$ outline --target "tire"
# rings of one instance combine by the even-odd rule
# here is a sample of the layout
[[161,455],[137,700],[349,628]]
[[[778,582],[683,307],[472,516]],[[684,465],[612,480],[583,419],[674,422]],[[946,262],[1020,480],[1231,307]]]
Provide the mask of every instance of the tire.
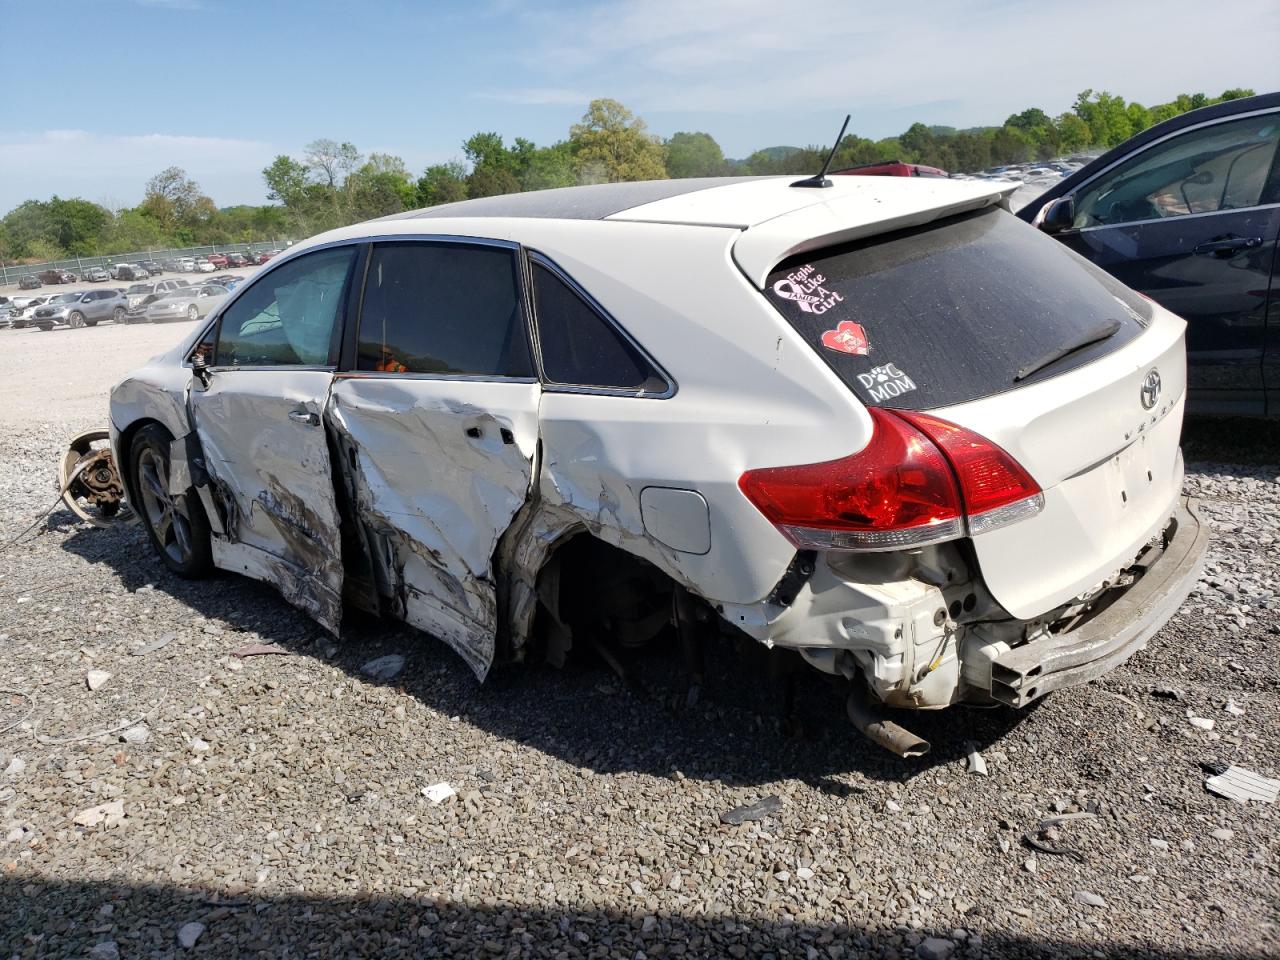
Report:
[[68,323],[71,328],[76,329],[83,328],[86,324],[84,315],[79,311],[72,311],[68,317]]
[[101,321],[95,320],[86,320],[85,325],[88,327],[95,327]]
[[153,423],[141,428],[130,443],[128,458],[132,491],[136,498],[136,508],[154,548],[162,561],[172,572],[183,578],[195,579],[207,576],[212,570],[210,528],[202,504],[193,488],[175,496],[168,494],[171,434],[161,425]]
[[39,324],[38,327],[43,332],[50,332],[53,328],[53,324]]
[[124,319],[126,312],[124,308],[118,306],[112,311],[111,318],[112,322],[119,324]]
[[189,320],[194,321],[199,319],[199,311],[196,305],[192,304],[187,311],[187,316]]

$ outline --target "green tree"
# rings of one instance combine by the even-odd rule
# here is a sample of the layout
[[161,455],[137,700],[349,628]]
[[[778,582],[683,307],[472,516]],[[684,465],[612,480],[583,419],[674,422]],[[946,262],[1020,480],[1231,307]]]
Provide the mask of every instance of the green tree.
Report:
[[91,254],[98,246],[102,238],[103,231],[110,219],[110,214],[99,205],[79,198],[62,199],[55,195],[48,201],[47,210],[55,241],[61,249],[71,256]]
[[451,161],[447,163],[430,165],[426,168],[423,175],[417,182],[417,203],[423,207],[460,201],[467,199],[466,168],[460,161]]
[[37,243],[56,245],[55,228],[49,213],[48,204],[41,201],[27,200],[6,214],[2,222],[5,229],[12,254],[16,258],[26,258],[32,256],[31,249]]
[[645,123],[615,99],[598,99],[591,102],[581,121],[571,127],[570,135],[576,171],[581,182],[613,182],[661,179],[666,173],[662,147],[655,137],[648,134]]
[[268,187],[268,197],[289,206],[294,206],[302,202],[305,196],[305,190],[307,183],[307,169],[305,165],[286,155],[278,155],[271,164],[261,172]]
[[1068,153],[1081,151],[1089,147],[1092,142],[1092,133],[1087,123],[1075,113],[1064,113],[1058,117],[1055,123],[1061,148]]
[[576,176],[574,172],[572,148],[568,141],[560,141],[548,147],[540,147],[525,138],[516,138],[511,154],[514,173],[524,191],[572,186],[576,183]]
[[726,171],[726,163],[722,148],[711,135],[704,132],[677,132],[665,141],[664,146],[666,153],[666,172],[671,178],[710,177],[723,175]]
[[466,180],[468,196],[475,198],[521,192],[521,184],[512,171],[504,167],[482,166],[473,170]]
[[1218,98],[1219,102],[1245,98],[1257,95],[1254,90],[1247,88],[1232,88],[1224,91],[1220,97]]

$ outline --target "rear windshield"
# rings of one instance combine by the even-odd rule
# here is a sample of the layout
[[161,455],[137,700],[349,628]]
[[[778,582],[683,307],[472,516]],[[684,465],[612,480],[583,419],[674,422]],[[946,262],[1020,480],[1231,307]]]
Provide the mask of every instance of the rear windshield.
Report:
[[[1150,306],[1136,294],[1048,236],[996,207],[827,249],[787,260],[769,275],[765,293],[773,304],[854,392],[867,405],[914,410],[941,407],[989,396],[1064,373],[1097,359],[1136,338],[1150,321]],[[1099,341],[1073,350],[1069,348],[1089,340]]]

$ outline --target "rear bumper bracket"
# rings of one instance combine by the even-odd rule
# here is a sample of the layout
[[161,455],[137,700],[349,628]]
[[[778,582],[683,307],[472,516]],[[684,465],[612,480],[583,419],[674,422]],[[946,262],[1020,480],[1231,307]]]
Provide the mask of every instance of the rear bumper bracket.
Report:
[[1148,547],[1131,568],[1142,571],[1139,580],[1098,614],[1074,630],[1044,637],[1007,651],[993,661],[990,692],[994,700],[1019,708],[1055,690],[1086,683],[1111,671],[1144,646],[1178,609],[1197,581],[1202,570],[1209,530],[1199,519],[1195,501],[1185,497],[1162,535],[1161,541]]

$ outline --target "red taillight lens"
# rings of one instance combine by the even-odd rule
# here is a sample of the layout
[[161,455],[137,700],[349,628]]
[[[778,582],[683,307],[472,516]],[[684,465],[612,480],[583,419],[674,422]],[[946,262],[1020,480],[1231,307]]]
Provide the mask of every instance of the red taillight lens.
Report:
[[854,455],[822,463],[751,470],[743,474],[738,483],[745,496],[797,546],[806,549],[892,550],[952,539],[963,534],[963,516],[960,495],[948,463],[936,445],[912,425],[883,410],[872,408],[873,434],[868,446]]
[[1002,448],[971,431],[928,414],[870,408],[874,434],[866,447],[854,455],[822,463],[751,470],[743,474],[738,483],[745,496],[799,548],[823,550],[892,550],[923,546],[968,535],[975,536],[1035,514],[1043,508],[1044,498],[1034,479]]
[[976,535],[1039,512],[1043,505],[1043,497],[1037,482],[1005,450],[982,436],[950,422],[924,413],[896,410],[897,415],[911,423],[932,440],[946,455],[959,481],[970,534]]

